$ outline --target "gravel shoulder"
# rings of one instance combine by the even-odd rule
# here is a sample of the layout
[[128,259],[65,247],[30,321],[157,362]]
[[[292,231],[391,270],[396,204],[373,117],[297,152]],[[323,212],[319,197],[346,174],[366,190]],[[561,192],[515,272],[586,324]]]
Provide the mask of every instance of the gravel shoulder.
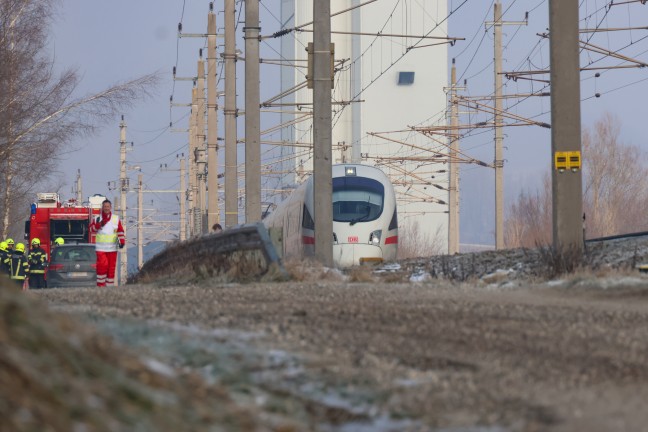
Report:
[[[107,289],[70,289],[44,290],[30,293],[58,309],[109,318],[164,322],[207,330],[222,329],[251,332],[260,336],[250,342],[264,349],[299,355],[298,374],[294,368],[261,368],[267,376],[263,385],[272,399],[302,398],[298,409],[282,407],[283,414],[300,420],[312,430],[364,430],[351,426],[355,420],[371,418],[373,427],[365,430],[570,431],[642,430],[648,422],[648,351],[648,279],[639,277],[613,281],[581,277],[557,286],[521,282],[512,288],[481,283],[463,284],[435,280],[423,283],[400,283],[298,282],[238,285],[210,283],[190,286],[138,285]],[[329,401],[333,389],[346,395],[345,405]],[[253,402],[268,412],[268,399]],[[321,387],[317,396],[311,391],[314,383]],[[223,344],[228,343],[228,336],[220,336]]]

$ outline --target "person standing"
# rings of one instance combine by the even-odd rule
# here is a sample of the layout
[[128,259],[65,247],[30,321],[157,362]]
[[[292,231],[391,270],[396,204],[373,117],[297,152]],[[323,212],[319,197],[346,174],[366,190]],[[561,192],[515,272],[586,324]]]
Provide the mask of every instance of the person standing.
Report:
[[5,260],[5,264],[9,267],[9,273],[11,280],[15,282],[19,288],[26,289],[25,282],[29,273],[29,265],[27,257],[24,255],[25,247],[23,243],[16,243],[14,252]]
[[111,201],[105,199],[102,204],[102,211],[101,216],[96,218],[90,226],[91,232],[96,233],[95,242],[97,261],[97,287],[104,287],[108,285],[114,285],[114,281],[117,259],[117,248],[123,248],[125,244],[125,233],[122,224],[117,215],[112,214],[112,206]]
[[5,264],[5,260],[11,255],[8,250],[6,241],[2,241],[1,243],[0,241],[0,273],[5,273],[3,274],[9,275],[9,271],[7,265]]
[[41,247],[41,241],[37,238],[32,239],[30,252],[28,256],[29,266],[29,284],[30,288],[46,288],[45,274],[45,270],[48,260],[47,252]]
[[53,242],[51,246],[50,260],[54,258],[55,256],[59,259],[62,254],[62,252],[57,252],[57,248],[65,244],[64,239],[61,237],[57,237]]

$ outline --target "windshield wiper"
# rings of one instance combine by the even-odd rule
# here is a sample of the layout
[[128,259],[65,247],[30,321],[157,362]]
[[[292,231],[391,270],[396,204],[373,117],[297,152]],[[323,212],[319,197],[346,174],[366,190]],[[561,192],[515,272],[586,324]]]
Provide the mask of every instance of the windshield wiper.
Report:
[[367,213],[364,215],[358,218],[354,219],[350,221],[350,226],[352,226],[356,223],[365,219],[369,217],[371,212],[371,208],[368,204],[366,207],[366,209]]

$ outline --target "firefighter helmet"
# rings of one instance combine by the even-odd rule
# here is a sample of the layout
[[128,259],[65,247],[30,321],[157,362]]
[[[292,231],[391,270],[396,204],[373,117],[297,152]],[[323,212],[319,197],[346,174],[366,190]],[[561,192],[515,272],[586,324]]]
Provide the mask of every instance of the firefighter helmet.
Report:
[[7,245],[14,245],[14,240],[10,238],[9,237],[6,241]]
[[24,252],[25,250],[25,245],[22,243],[17,243],[15,246],[15,250],[18,252]]
[[64,244],[64,239],[61,237],[57,237],[54,241],[55,244],[60,246]]
[[39,239],[38,238],[34,238],[31,243],[33,245],[37,245],[38,247],[41,243]]
[[7,242],[3,241],[1,242],[0,243],[0,251],[6,251],[7,249]]

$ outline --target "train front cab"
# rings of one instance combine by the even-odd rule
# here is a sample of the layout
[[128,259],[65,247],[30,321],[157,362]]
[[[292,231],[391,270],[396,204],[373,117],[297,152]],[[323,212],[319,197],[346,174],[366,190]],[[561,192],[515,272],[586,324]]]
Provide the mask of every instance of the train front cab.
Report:
[[397,247],[397,219],[395,197],[389,179],[380,171],[372,167],[360,166],[344,166],[345,173],[334,173],[333,182],[333,259],[338,267],[348,267],[368,263],[378,263],[395,259]]

